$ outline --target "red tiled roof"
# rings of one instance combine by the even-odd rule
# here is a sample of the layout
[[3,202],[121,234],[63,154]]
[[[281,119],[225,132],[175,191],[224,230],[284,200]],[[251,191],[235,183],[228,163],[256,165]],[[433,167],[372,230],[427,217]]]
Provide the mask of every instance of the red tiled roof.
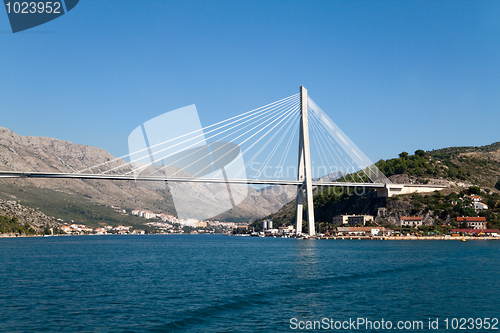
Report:
[[422,217],[420,216],[409,216],[405,217],[401,217],[401,220],[409,221],[413,221],[418,220],[418,221],[422,220]]
[[486,217],[457,217],[457,222],[464,221],[464,218],[466,222],[486,222]]
[[[452,232],[457,232],[474,233],[478,233],[482,230],[480,229],[451,229]],[[484,228],[483,233],[500,233],[500,230],[498,229],[485,229]]]

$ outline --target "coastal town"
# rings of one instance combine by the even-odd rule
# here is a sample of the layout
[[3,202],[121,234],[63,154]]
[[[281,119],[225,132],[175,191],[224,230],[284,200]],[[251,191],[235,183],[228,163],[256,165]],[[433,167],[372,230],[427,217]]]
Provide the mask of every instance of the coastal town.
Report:
[[[442,238],[455,237],[481,237],[491,239],[498,237],[500,241],[500,229],[485,229],[487,222],[485,217],[457,217],[456,222],[464,226],[463,228],[455,228],[445,225],[441,225],[442,231],[435,231],[429,232],[422,228],[422,216],[414,216],[402,217],[399,224],[393,228],[381,225],[373,221],[373,216],[367,215],[340,215],[334,217],[334,219],[343,221],[342,224],[323,233],[318,233],[315,238],[326,239],[335,239],[339,237],[342,239],[355,237],[364,239],[394,237],[408,237],[412,238],[417,237],[434,238],[438,237]],[[271,237],[283,237],[285,238],[296,237],[294,226],[289,226],[273,228],[271,220],[263,220],[261,231],[257,232],[252,232],[250,236]],[[359,221],[364,221],[360,226]]]
[[[400,216],[397,220],[390,223],[383,219],[386,213],[386,208],[378,209],[376,216],[365,214],[346,214],[336,215],[331,218],[331,224],[320,223],[319,233],[313,238],[328,239],[352,239],[394,238],[435,237],[447,238],[480,237],[487,239],[500,239],[500,230],[495,228],[488,228],[488,220],[484,213],[489,207],[481,196],[474,194],[449,200],[450,205],[464,205],[478,216],[459,216],[442,224],[431,223],[425,216],[418,215],[412,216]],[[130,215],[143,219],[142,227],[138,225],[102,225],[94,228],[83,223],[58,219],[56,220],[59,225],[45,230],[45,235],[134,235],[157,234],[217,234],[291,238],[311,238],[304,235],[297,234],[294,224],[282,224],[275,222],[270,218],[264,219],[252,224],[246,223],[227,222],[215,220],[179,219],[173,215],[164,213],[155,213],[149,210],[134,209],[126,211],[117,207],[111,207],[125,215]],[[22,207],[13,201],[4,202],[11,207]]]
[[[470,194],[448,200],[448,204],[455,206],[462,206],[469,209],[469,214],[474,216],[459,216],[441,223],[437,223],[423,215],[402,215],[390,221],[386,220],[387,208],[378,208],[376,216],[367,214],[339,214],[331,217],[331,223],[319,223],[319,231],[315,237],[309,237],[304,234],[297,234],[294,223],[279,223],[271,218],[267,218],[251,223],[245,223],[227,222],[215,220],[179,219],[174,215],[138,209],[126,210],[111,206],[117,212],[144,220],[131,226],[126,224],[90,226],[84,223],[53,218],[57,224],[45,230],[43,234],[48,235],[135,235],[158,234],[219,234],[262,237],[337,239],[394,239],[457,238],[472,237],[486,239],[500,239],[500,230],[496,228],[488,228],[487,209],[496,208],[497,201],[489,207],[482,196],[475,194]],[[25,208],[14,201],[4,201],[4,206],[13,211],[20,211]],[[36,235],[35,231],[28,228],[24,235]],[[38,210],[32,208],[31,213],[43,216]],[[11,235],[16,237],[16,232]]]
[[[425,216],[401,216],[396,220],[389,223],[386,219],[386,208],[379,208],[376,216],[365,214],[340,214],[332,217],[331,223],[320,225],[320,231],[315,238],[330,239],[335,239],[339,237],[343,239],[358,238],[391,238],[398,237],[398,239],[420,237],[420,239],[429,238],[448,238],[481,237],[485,239],[500,239],[500,230],[496,228],[487,228],[488,220],[484,213],[489,208],[480,195],[465,195],[449,201],[450,206],[461,205],[470,209],[469,213],[473,213],[477,216],[460,216],[442,223],[437,223]],[[276,227],[271,218],[261,221],[257,231],[253,230],[250,235],[265,237],[297,237],[294,225]]]
[[[115,234],[124,235],[129,234],[133,235],[156,234],[196,234],[231,233],[239,228],[247,228],[247,224],[231,222],[223,222],[215,220],[200,221],[195,219],[190,219],[186,220],[176,218],[175,216],[163,213],[156,213],[146,210],[134,209],[129,214],[146,219],[148,221],[144,223],[144,228],[142,229],[124,225],[112,226],[108,225],[95,228],[90,227],[84,224],[75,223],[74,221],[67,222],[59,219],[62,224],[60,228],[65,234],[74,235],[100,235]],[[122,212],[127,213],[124,209]]]

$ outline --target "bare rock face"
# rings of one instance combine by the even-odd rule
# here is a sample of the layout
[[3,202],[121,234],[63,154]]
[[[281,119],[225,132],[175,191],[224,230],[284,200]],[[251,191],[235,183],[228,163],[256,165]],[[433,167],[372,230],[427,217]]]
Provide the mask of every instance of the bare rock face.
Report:
[[[20,136],[5,128],[0,128],[0,171],[22,171],[59,172],[70,173],[80,171],[88,173],[97,173],[105,168],[96,168],[88,171],[88,167],[106,163],[106,169],[113,168],[126,163],[122,160],[117,160],[110,154],[102,149],[83,145],[79,145],[66,141],[42,137]],[[69,195],[80,195],[90,199],[94,204],[111,205],[119,207],[130,207],[141,206],[151,208],[151,201],[157,200],[164,201],[163,193],[149,189],[140,188],[131,182],[126,181],[90,180],[46,179],[4,179],[3,182],[10,182],[20,187],[29,187],[46,188],[62,192]],[[120,170],[116,170],[115,173],[125,173],[131,170],[128,166]]]
[[50,217],[39,211],[39,210],[27,207],[20,204],[15,201],[8,200],[8,201],[0,199],[0,215],[4,216],[8,216],[10,218],[16,216],[21,224],[27,223],[31,226],[38,232],[42,232],[46,228],[57,228],[61,225],[54,217]]
[[[45,137],[21,136],[8,129],[0,127],[0,171],[27,171],[71,173],[75,172],[90,173],[100,173],[111,168],[110,174],[125,174],[132,171],[131,167],[123,160],[117,159],[103,149]],[[112,206],[123,209],[140,209],[175,214],[175,209],[168,185],[162,182],[147,182],[95,180],[61,179],[0,179],[0,192],[2,192],[2,183],[19,188],[27,187],[49,189],[60,192],[69,196],[83,196],[93,204]],[[259,191],[248,189],[248,195],[238,206],[229,213],[224,213],[224,219],[229,220],[233,217],[250,220],[268,215],[278,210],[285,204],[295,197],[295,189],[291,187],[273,192],[269,190]],[[188,191],[182,194],[182,201],[192,206],[194,210],[205,209],[213,196],[208,188],[199,190],[195,193]]]
[[421,210],[415,214],[411,214],[411,212],[416,207],[410,203],[406,201],[400,200],[390,200],[384,210],[385,214],[378,214],[375,220],[378,222],[382,222],[387,221],[394,224],[398,224],[401,218],[407,216],[415,215],[422,216],[423,225],[434,225],[436,222],[436,217],[432,211],[427,211]]
[[[23,136],[18,135],[6,128],[0,128],[0,170],[31,171],[56,172],[66,172],[64,173],[76,172],[98,164],[108,162],[115,158],[103,149],[83,145],[79,145],[66,141],[43,137]],[[112,167],[126,163],[122,160],[118,160],[108,165]]]
[[378,222],[387,221],[391,223],[396,224],[400,221],[401,217],[410,215],[407,213],[415,207],[408,202],[397,200],[393,200],[388,203],[386,208],[386,212],[383,217],[377,216],[375,220]]

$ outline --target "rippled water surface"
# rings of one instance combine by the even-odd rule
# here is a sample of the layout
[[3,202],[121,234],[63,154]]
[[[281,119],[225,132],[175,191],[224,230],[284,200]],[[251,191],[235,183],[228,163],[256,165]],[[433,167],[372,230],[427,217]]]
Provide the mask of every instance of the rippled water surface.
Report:
[[440,318],[440,331],[444,331],[443,320],[451,317],[500,318],[500,241],[399,241],[309,240],[238,237],[228,237],[217,235],[153,235],[148,236],[90,236],[0,239],[0,331],[95,332],[262,332],[295,331],[290,328],[291,317],[300,321],[329,319],[342,320],[365,318],[372,320],[421,320],[427,324],[429,318]]

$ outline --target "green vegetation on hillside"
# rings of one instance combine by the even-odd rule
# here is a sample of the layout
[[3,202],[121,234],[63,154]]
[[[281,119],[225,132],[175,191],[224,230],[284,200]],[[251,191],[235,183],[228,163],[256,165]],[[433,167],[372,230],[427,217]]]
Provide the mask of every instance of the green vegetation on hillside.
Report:
[[[327,229],[331,223],[333,216],[343,214],[367,214],[376,216],[378,208],[385,207],[390,210],[392,206],[396,210],[388,213],[397,216],[425,215],[429,213],[434,219],[437,226],[423,226],[424,232],[429,232],[441,233],[452,227],[462,228],[466,226],[456,222],[456,218],[460,216],[485,216],[488,222],[488,228],[500,228],[500,153],[500,141],[491,145],[480,147],[454,147],[430,151],[417,150],[413,155],[403,151],[398,158],[377,161],[376,166],[388,177],[395,175],[406,175],[413,183],[429,183],[431,179],[446,180],[457,183],[471,183],[476,185],[465,188],[457,187],[440,192],[394,196],[388,199],[376,198],[374,190],[360,191],[356,194],[356,189],[339,188],[324,190],[316,190],[314,198],[315,216],[320,232]],[[278,212],[267,217],[273,219],[274,227],[293,224],[295,220],[295,201],[292,201]],[[471,206],[471,200],[466,196],[474,194],[481,196],[489,209],[477,213]],[[365,174],[361,171],[356,173],[342,177],[337,181],[368,181]],[[253,224],[256,230],[260,230],[260,220]],[[449,222],[450,226],[440,227]],[[379,219],[384,226],[384,218]],[[307,223],[302,223],[305,228]]]
[[72,220],[76,223],[83,224],[93,228],[108,225],[114,226],[123,225],[129,225],[139,229],[144,229],[146,221],[144,218],[121,213],[108,206],[93,204],[89,199],[82,196],[70,196],[65,193],[49,189],[28,187],[16,187],[15,185],[4,183],[1,187],[0,198],[8,200],[12,200],[14,194],[16,200],[20,200],[22,204],[29,207],[38,208],[48,216],[53,216],[68,222]]
[[27,223],[25,223],[22,225],[19,223],[18,218],[14,216],[14,217],[10,218],[6,216],[0,216],[0,234],[3,233],[8,233],[24,235],[33,235],[36,233],[34,229]]
[[413,156],[405,152],[400,153],[398,158],[377,161],[376,166],[388,177],[399,174],[406,174],[421,180],[425,184],[429,178],[441,178],[451,180],[457,180],[466,181],[484,186],[493,187],[498,180],[498,176],[500,173],[500,162],[493,155],[487,154],[500,149],[500,142],[491,145],[482,147],[458,147],[448,148],[426,152],[422,150],[417,150]]
[[[359,214],[363,212],[367,214],[376,214],[377,208],[382,206],[386,203],[386,198],[376,198],[374,190],[368,190],[364,188],[347,188],[325,188],[315,191],[314,200],[315,220],[319,228],[319,233],[335,227],[332,223],[332,217],[336,215],[345,214]],[[295,224],[295,218],[296,214],[295,209],[295,199],[282,208],[279,212],[269,215],[266,219],[272,218],[274,228],[291,224]],[[250,225],[250,231],[253,227],[257,231],[261,230],[261,218]],[[307,223],[304,220],[303,225],[303,231],[307,233],[308,229]],[[306,216],[304,204],[304,217]]]
[[500,142],[497,142],[492,144],[478,147],[469,146],[465,147],[449,147],[431,151],[431,154],[435,153],[438,154],[450,155],[451,156],[466,153],[473,153],[478,152],[483,153],[494,152],[500,150]]
[[364,188],[343,188],[337,187],[335,188],[325,188],[317,191],[314,197],[314,205],[316,221],[330,223],[332,219],[332,216],[343,214],[358,214],[362,212],[367,214],[372,213],[373,215],[376,206],[384,205],[386,198],[375,198],[375,191]]
[[433,175],[433,174],[437,175],[438,171],[436,171],[435,165],[433,165],[425,155],[425,152],[421,150],[417,150],[414,155],[410,155],[406,152],[399,153],[399,158],[397,158],[386,160],[381,160],[376,163],[376,166],[388,177],[389,177],[395,174],[402,174],[406,172],[410,174],[415,174],[420,176],[424,176],[426,174]]
[[436,177],[457,178],[465,181],[470,175],[470,169],[465,170],[460,166],[452,162],[448,156],[440,155],[442,161],[433,158],[422,150],[417,150],[414,155],[410,155],[406,152],[400,153],[398,158],[377,161],[376,166],[388,177],[397,174],[408,174],[409,176],[428,177]]
[[[456,218],[462,216],[485,216],[488,222],[488,228],[500,228],[500,205],[495,204],[500,200],[500,194],[496,193],[486,193],[482,191],[477,186],[473,186],[468,189],[464,189],[458,193],[453,192],[445,196],[437,191],[431,194],[419,194],[417,193],[392,197],[388,199],[389,203],[395,201],[406,201],[414,207],[408,212],[410,216],[424,215],[432,211],[436,219],[436,224],[440,225],[448,219],[451,226],[458,228],[465,228],[468,226],[457,223]],[[488,209],[478,213],[471,207],[472,200],[466,195],[480,195],[488,206]]]

